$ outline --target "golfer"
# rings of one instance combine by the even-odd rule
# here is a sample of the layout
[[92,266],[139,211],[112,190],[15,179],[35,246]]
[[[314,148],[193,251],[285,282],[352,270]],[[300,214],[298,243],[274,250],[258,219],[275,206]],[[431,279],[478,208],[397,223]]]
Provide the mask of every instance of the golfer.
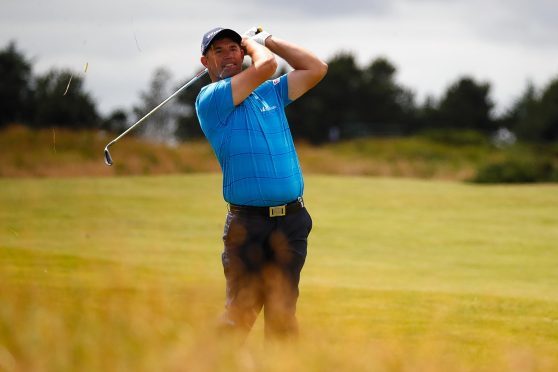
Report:
[[[216,155],[223,173],[223,196],[229,207],[224,229],[222,261],[226,282],[226,304],[219,328],[246,336],[263,307],[266,338],[297,335],[298,329],[295,315],[300,275],[307,253],[307,239],[312,227],[312,221],[302,199],[304,186],[301,169],[285,113],[284,107],[301,96],[318,83],[327,73],[327,65],[312,53],[292,43],[280,39],[264,31],[257,33],[256,27],[242,37],[232,29],[216,28],[204,34],[201,45],[201,62],[208,70],[212,83],[201,89],[196,101],[196,110],[201,127]],[[276,55],[283,58],[294,70],[271,81],[277,68]],[[251,56],[252,64],[243,70],[242,64],[245,55]]]

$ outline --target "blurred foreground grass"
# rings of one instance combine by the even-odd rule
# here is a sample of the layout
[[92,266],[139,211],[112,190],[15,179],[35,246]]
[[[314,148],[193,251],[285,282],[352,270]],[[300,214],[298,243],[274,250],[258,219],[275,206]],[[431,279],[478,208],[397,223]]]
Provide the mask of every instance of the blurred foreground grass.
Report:
[[220,261],[222,228],[226,209],[221,197],[219,175],[46,179],[0,179],[0,371],[369,371],[557,371],[558,367],[558,185],[517,186],[477,186],[441,181],[423,181],[403,179],[307,176],[305,199],[314,220],[307,263],[303,271],[298,314],[302,331],[299,342],[264,345],[261,318],[244,346],[237,350],[215,335],[212,328],[223,307],[224,281]]

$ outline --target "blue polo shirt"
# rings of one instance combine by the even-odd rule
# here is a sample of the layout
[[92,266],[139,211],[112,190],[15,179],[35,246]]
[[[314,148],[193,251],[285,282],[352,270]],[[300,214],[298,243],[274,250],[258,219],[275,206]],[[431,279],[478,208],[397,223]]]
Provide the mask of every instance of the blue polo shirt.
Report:
[[284,109],[291,101],[288,97],[287,74],[279,78],[265,82],[252,92],[241,104],[234,106],[232,98],[231,79],[227,78],[203,87],[196,100],[196,110],[201,127],[212,147],[220,164],[223,174],[223,196],[226,201],[233,204],[252,206],[274,206],[288,203],[302,196],[304,187],[301,169]]

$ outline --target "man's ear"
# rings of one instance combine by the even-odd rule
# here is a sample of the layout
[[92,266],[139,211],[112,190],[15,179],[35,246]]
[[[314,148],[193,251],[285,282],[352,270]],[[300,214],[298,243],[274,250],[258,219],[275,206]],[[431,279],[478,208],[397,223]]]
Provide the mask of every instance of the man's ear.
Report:
[[200,59],[200,63],[201,62],[203,66],[207,68],[208,66],[208,60],[206,56],[204,55],[202,55]]

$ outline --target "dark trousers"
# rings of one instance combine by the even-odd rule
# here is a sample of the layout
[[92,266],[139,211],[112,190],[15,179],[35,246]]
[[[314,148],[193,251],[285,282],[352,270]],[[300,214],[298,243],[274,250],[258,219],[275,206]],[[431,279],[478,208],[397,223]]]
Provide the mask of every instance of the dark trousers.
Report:
[[299,289],[300,273],[304,264],[307,252],[307,239],[312,227],[312,220],[306,209],[302,208],[294,213],[279,217],[271,217],[228,212],[223,235],[224,245],[222,260],[226,282],[226,304],[220,327],[225,330],[237,331],[243,336],[249,332],[262,308],[264,312],[264,331],[266,337],[295,335],[299,332],[295,315]]

